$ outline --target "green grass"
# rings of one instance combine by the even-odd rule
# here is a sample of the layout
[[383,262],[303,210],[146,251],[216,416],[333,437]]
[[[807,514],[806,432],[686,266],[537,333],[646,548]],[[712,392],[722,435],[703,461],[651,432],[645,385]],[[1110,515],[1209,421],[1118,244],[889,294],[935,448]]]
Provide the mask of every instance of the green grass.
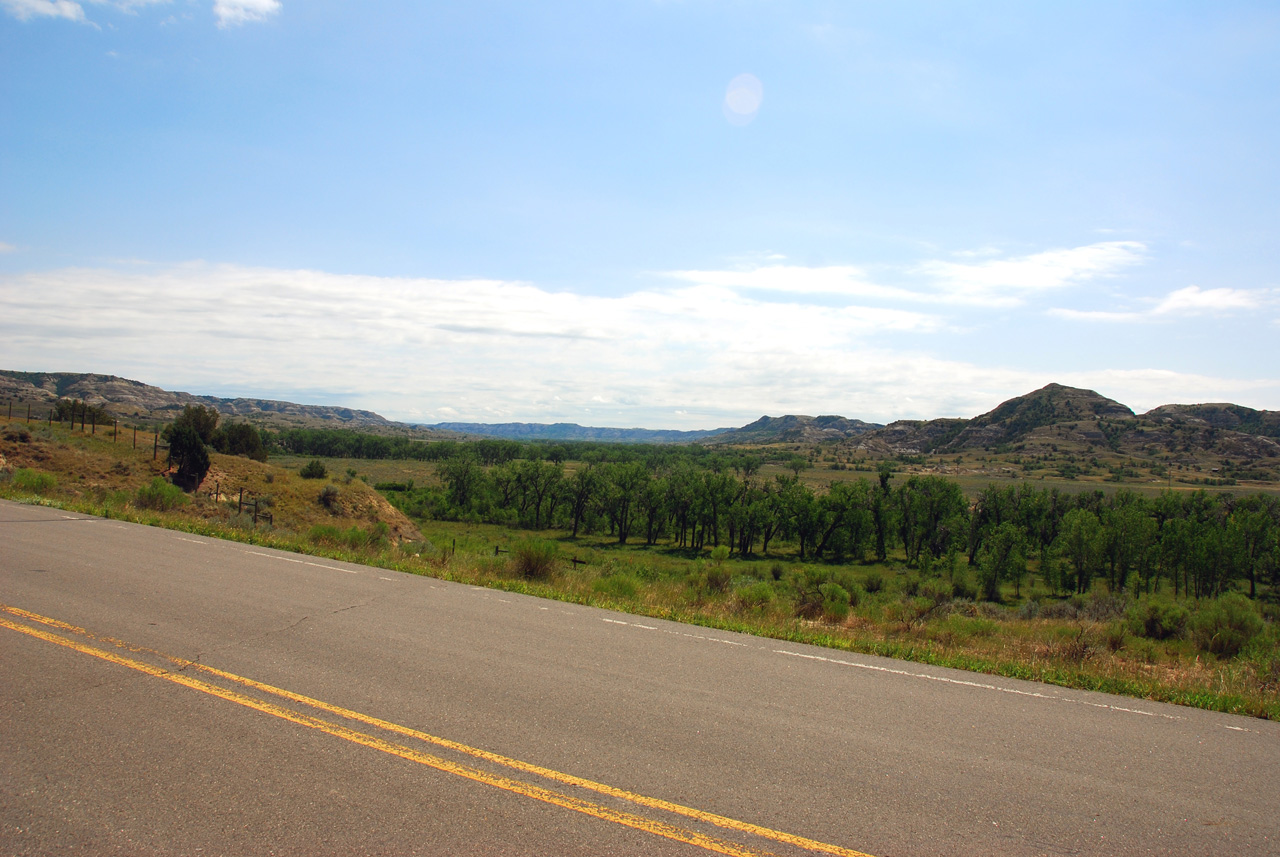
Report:
[[[434,465],[420,462],[325,461],[336,481],[299,479],[296,472],[311,458],[273,459],[284,470],[231,459],[223,462],[230,502],[200,496],[177,509],[141,508],[136,499],[153,475],[151,450],[32,425],[33,443],[41,442],[59,465],[56,475],[22,467],[0,482],[0,496],[248,543],[576,603],[587,604],[769,638],[1169,702],[1274,719],[1280,718],[1280,643],[1273,623],[1236,658],[1220,658],[1199,649],[1189,632],[1175,639],[1154,640],[1116,629],[1123,619],[1048,618],[1022,609],[1032,598],[1062,607],[1035,575],[1024,581],[1022,599],[1007,591],[1005,607],[958,602],[936,611],[928,608],[934,592],[953,589],[945,567],[932,581],[898,561],[840,566],[799,563],[792,554],[744,559],[667,546],[617,545],[610,536],[586,535],[574,540],[561,531],[532,532],[493,525],[429,521],[421,523],[422,539],[396,546],[373,522],[339,518],[316,502],[317,491],[330,484],[345,494],[365,487],[345,480],[413,482],[419,487],[434,484]],[[292,530],[236,515],[236,487],[245,479],[259,496],[270,496],[278,522],[296,520]],[[528,544],[550,546],[551,569],[530,574],[520,566],[520,551]],[[819,609],[805,618],[797,615],[797,586],[804,577],[820,592]],[[849,595],[848,610],[825,604],[835,592],[832,583]],[[840,475],[875,476],[862,471],[839,471]]]

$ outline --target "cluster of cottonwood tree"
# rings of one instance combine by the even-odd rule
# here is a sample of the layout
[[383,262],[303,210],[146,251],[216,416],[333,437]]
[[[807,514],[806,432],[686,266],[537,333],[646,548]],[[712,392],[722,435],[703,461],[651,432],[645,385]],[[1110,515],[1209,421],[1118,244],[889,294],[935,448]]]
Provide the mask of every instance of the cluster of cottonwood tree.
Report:
[[875,479],[839,481],[816,491],[791,474],[766,478],[759,474],[761,459],[748,455],[695,458],[680,454],[603,458],[593,454],[567,468],[561,461],[538,458],[512,458],[489,464],[462,445],[438,463],[439,488],[385,485],[393,502],[411,515],[547,529],[609,534],[619,542],[639,541],[693,549],[724,545],[740,555],[788,554],[803,560],[857,561],[897,557],[916,568],[972,566],[986,597],[995,597],[1004,582],[1019,588],[1031,568],[1058,591],[1086,592],[1101,578],[1111,590],[1171,588],[1175,595],[1214,596],[1240,582],[1252,597],[1280,589],[1280,500],[1267,494],[1166,493],[1151,499],[1129,490],[1069,494],[1024,483],[1014,486],[990,486],[971,502],[956,483],[937,476],[896,476],[886,464]]

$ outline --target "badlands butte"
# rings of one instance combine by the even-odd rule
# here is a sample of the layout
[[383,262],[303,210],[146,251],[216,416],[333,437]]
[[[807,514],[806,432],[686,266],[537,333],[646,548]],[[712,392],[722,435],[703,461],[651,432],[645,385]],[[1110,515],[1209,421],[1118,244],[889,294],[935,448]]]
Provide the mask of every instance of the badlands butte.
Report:
[[483,437],[530,441],[584,441],[634,443],[692,443],[732,446],[785,447],[809,457],[813,468],[839,470],[862,459],[895,459],[945,472],[949,465],[976,474],[1152,482],[1206,484],[1272,483],[1280,479],[1280,411],[1259,410],[1230,403],[1168,404],[1140,413],[1095,391],[1052,384],[1000,404],[988,412],[968,419],[899,420],[883,425],[837,415],[763,417],[743,427],[701,431],[602,428],[567,424],[507,424],[449,423],[414,425],[392,421],[368,410],[247,398],[225,398],[164,390],[138,381],[93,373],[25,372],[0,371],[0,405],[16,416],[45,417],[58,400],[77,400],[109,413],[123,424],[145,427],[169,422],[189,404],[215,408],[225,420],[246,421],[264,429],[331,428],[431,441]]

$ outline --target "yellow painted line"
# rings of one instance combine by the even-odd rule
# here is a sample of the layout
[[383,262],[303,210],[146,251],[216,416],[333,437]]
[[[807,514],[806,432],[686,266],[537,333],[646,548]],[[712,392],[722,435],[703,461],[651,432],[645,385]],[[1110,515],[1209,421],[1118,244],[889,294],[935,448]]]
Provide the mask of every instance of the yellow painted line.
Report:
[[[555,770],[520,761],[351,710],[196,662],[174,657],[108,637],[101,637],[77,626],[0,603],[0,611],[139,653],[146,652],[163,658],[183,669],[193,669],[351,720],[477,758],[515,770],[591,791],[638,805],[684,816],[697,821],[779,842],[813,852],[836,855],[840,857],[872,857],[866,853],[703,811],[660,799],[642,795]],[[333,730],[340,730],[410,753],[418,752],[296,712],[253,699],[183,675],[178,683],[201,690],[207,687],[219,691],[214,695],[280,716],[275,710],[268,711],[264,706],[289,713],[287,719],[337,735]],[[0,625],[44,638],[62,645],[133,668],[143,667],[142,671],[163,678],[174,680],[175,673],[67,640],[0,619]],[[722,853],[749,854],[756,853],[710,837],[701,837],[709,841],[735,850],[730,851],[675,836],[668,836]],[[445,761],[426,754],[417,755],[468,771],[477,770]],[[506,782],[517,782],[480,771],[476,771],[485,777],[496,777]],[[703,835],[677,828],[670,829],[697,837]],[[564,800],[578,801],[554,792],[546,792]],[[523,789],[542,789],[522,783],[516,783]],[[647,823],[662,824],[637,816],[631,816]],[[581,801],[586,807],[598,806]],[[383,749],[396,755],[405,754]],[[202,688],[188,683],[197,682]],[[617,811],[598,807],[612,813]],[[564,806],[556,800],[549,801]]]
[[762,852],[642,816],[597,804],[465,765],[456,763],[313,717],[272,703],[254,699],[237,692],[179,673],[96,648],[49,632],[16,623],[0,616],[0,626],[238,704],[370,748],[474,781],[652,834],[734,857],[759,857]]

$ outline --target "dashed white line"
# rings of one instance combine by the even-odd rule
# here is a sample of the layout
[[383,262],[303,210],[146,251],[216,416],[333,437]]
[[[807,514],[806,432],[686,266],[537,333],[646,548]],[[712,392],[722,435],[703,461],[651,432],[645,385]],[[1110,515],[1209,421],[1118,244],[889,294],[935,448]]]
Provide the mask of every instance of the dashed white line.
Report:
[[302,564],[313,567],[339,571],[350,574],[359,574],[359,571],[326,565],[279,555],[252,551],[244,551],[250,555],[264,557],[297,564]]
[[604,618],[603,621],[608,623],[633,627],[648,630],[663,630],[664,633],[703,641],[741,647],[748,647],[748,644],[741,642],[709,637],[701,635],[697,635],[662,629],[656,626],[652,626],[612,619]]
[[785,650],[772,650],[777,654],[830,663],[839,665],[956,685],[989,690],[1052,701],[1098,708],[1124,713],[1175,720],[1186,719],[1179,716],[1118,706],[1051,694],[1004,687],[992,684],[958,679],[869,664],[855,662]]

